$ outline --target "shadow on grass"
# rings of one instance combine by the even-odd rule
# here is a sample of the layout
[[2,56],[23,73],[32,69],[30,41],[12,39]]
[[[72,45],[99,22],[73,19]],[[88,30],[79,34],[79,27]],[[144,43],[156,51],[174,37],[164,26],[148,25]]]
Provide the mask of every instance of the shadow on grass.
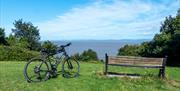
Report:
[[113,72],[109,72],[108,71],[107,76],[114,77],[127,77],[134,78],[147,77],[156,77],[154,78],[159,77],[153,74],[145,74],[131,73],[121,73]]

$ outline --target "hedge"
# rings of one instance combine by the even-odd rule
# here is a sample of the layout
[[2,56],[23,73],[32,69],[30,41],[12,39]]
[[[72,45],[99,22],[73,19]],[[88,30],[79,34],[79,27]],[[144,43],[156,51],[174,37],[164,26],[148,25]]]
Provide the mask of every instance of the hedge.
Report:
[[0,45],[0,61],[26,61],[34,57],[39,55],[39,52],[33,51],[31,51],[27,49],[22,48],[15,46],[6,46]]

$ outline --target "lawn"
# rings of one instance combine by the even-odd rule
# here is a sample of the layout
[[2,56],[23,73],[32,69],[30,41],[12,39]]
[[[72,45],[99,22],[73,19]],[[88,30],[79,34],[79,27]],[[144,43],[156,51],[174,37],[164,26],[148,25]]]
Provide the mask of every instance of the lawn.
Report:
[[27,83],[24,78],[23,74],[23,70],[25,63],[26,62],[11,62],[9,61],[3,62],[4,61],[0,62],[0,91],[180,91],[180,68],[174,67],[167,67],[166,73],[167,79],[161,79],[157,78],[158,70],[150,69],[127,68],[121,67],[111,67],[110,70],[120,72],[135,73],[139,73],[143,75],[145,75],[140,78],[131,78],[125,77],[121,78],[115,77],[107,77],[102,74],[103,72],[103,64],[101,63],[80,63],[81,68],[80,69],[80,76],[77,78],[70,78],[72,79],[63,78],[60,74],[57,78],[53,78],[47,81],[38,83]]

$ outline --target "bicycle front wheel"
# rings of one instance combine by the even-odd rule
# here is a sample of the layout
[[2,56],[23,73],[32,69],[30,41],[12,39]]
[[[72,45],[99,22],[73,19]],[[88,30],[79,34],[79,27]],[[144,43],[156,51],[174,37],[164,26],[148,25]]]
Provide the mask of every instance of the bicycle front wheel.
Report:
[[80,68],[79,63],[76,59],[72,58],[68,59],[70,60],[65,60],[62,65],[62,75],[67,78],[71,78],[79,76],[79,70]]
[[30,59],[32,60],[28,61],[29,62],[25,65],[24,72],[25,79],[29,82],[38,82],[47,80],[49,77],[49,73],[48,75],[49,70],[49,66],[48,66],[47,62],[43,61],[45,60],[39,59]]

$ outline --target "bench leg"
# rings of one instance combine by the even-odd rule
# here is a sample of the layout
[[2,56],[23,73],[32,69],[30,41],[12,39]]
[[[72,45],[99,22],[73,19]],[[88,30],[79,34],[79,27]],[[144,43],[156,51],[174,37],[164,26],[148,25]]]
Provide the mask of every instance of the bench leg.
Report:
[[106,61],[105,64],[105,68],[104,75],[107,75],[108,73],[108,65]]
[[162,71],[162,78],[165,78],[165,68],[163,68]]
[[105,57],[105,70],[104,74],[107,75],[108,67],[108,56],[106,52]]
[[158,76],[164,78],[165,78],[165,68],[163,68],[159,70],[159,72]]
[[162,69],[160,69],[159,72],[158,77],[161,77],[162,75]]
[[105,70],[104,74],[107,75],[108,66],[106,64],[105,66]]

